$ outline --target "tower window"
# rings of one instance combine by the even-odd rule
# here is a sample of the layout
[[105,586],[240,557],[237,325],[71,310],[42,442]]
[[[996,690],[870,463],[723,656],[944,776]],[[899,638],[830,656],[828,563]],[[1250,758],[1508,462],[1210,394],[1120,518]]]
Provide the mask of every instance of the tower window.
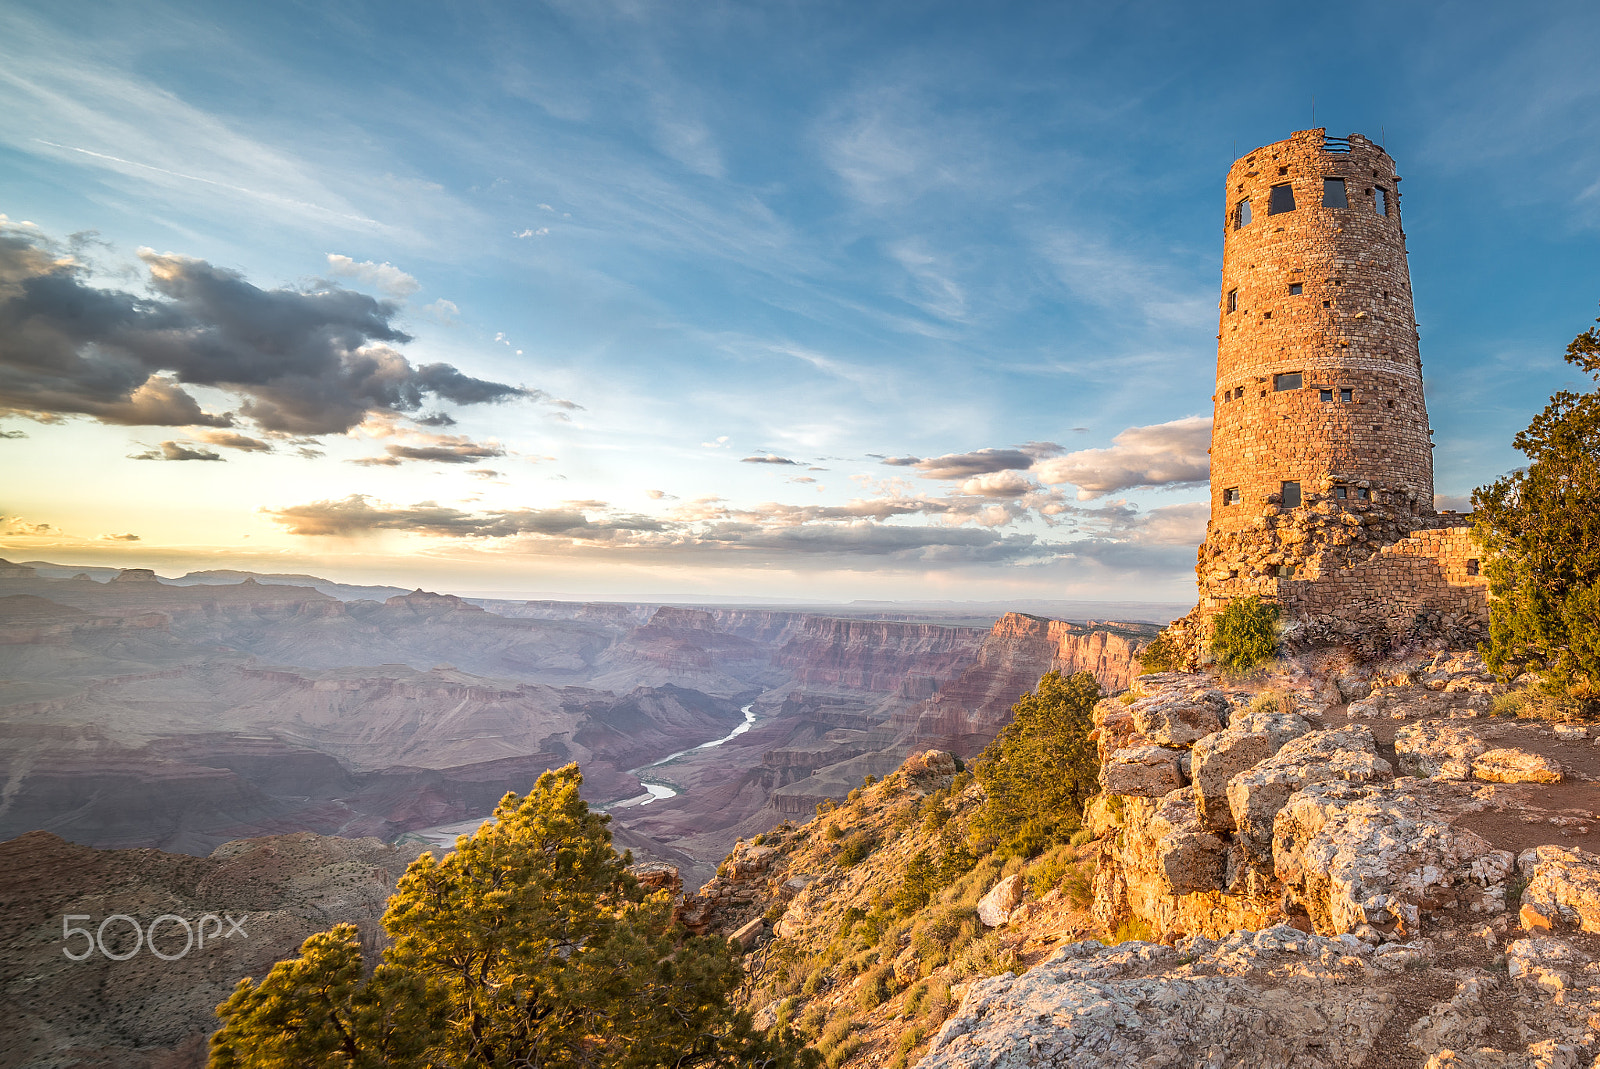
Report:
[[1244,198],[1237,203],[1234,216],[1234,229],[1239,229],[1250,224],[1252,216],[1249,198]]
[[1240,490],[1237,488],[1229,488],[1224,490],[1223,495],[1223,502],[1224,506],[1228,506],[1240,504],[1241,500]]
[[1353,388],[1340,388],[1340,402],[1353,402]]
[[1270,187],[1269,216],[1294,211],[1296,206],[1292,187],[1289,183]]
[[1323,195],[1322,206],[1332,208],[1348,208],[1348,203],[1344,178],[1323,178]]
[[1291,283],[1289,286],[1289,295],[1303,295],[1303,283]]
[[1330,403],[1334,400],[1332,389],[1321,389],[1319,398],[1321,402]]
[[1238,307],[1238,289],[1233,289],[1228,292],[1226,300],[1226,308],[1229,313],[1236,311]]
[[1466,574],[1470,576],[1477,576],[1479,573],[1479,560],[1475,558],[1471,558],[1466,561]]
[[1387,191],[1382,187],[1374,187],[1374,206],[1377,214],[1387,216],[1389,213]]
[[1283,481],[1281,486],[1282,507],[1289,508],[1299,507],[1302,503],[1300,482],[1296,481]]
[[1347,487],[1343,486],[1336,486],[1334,489],[1336,498],[1342,500],[1347,499],[1348,493]]
[[1274,375],[1274,390],[1278,392],[1301,389],[1303,381],[1303,376],[1301,372],[1294,372]]
[[1358,500],[1369,500],[1370,494],[1368,488],[1362,487],[1356,487],[1356,496]]

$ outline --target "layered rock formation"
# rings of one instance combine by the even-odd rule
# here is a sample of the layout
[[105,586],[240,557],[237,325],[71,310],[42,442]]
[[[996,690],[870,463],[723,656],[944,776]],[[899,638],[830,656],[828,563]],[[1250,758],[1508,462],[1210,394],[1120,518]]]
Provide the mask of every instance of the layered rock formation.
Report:
[[1108,692],[1121,691],[1137,673],[1136,653],[1158,630],[1150,626],[1115,624],[1082,625],[1009,612],[997,621],[984,639],[973,664],[916,707],[896,712],[892,724],[915,745],[938,744],[965,754],[974,754],[1009,721],[1010,709],[1020,695],[1032,691],[1041,676],[1053,670],[1069,673],[1088,670]]

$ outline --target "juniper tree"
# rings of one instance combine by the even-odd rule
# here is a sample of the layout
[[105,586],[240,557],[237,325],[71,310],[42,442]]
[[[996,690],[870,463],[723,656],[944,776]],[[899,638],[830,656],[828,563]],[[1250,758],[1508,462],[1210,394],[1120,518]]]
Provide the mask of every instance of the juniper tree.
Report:
[[428,1067],[577,1066],[616,1069],[655,1066],[793,1066],[813,1063],[789,1033],[771,1036],[753,1028],[748,1013],[734,1010],[730,1000],[742,976],[736,949],[726,938],[688,936],[673,921],[667,892],[646,893],[612,846],[606,817],[590,812],[578,793],[581,777],[573,764],[543,775],[525,798],[509,793],[495,810],[495,819],[439,860],[426,852],[407,869],[382,921],[393,942],[371,979],[361,982],[361,954],[349,925],[307,939],[299,958],[277,964],[259,985],[245,978],[218,1011],[224,1026],[212,1039],[212,1067]]
[[997,840],[1003,850],[1028,856],[1067,838],[1080,827],[1084,803],[1098,788],[1099,765],[1095,743],[1089,738],[1094,728],[1092,711],[1101,696],[1100,686],[1092,674],[1083,671],[1067,677],[1052,671],[1041,678],[1035,691],[1024,695],[1013,705],[1011,722],[984,750],[975,765],[975,775],[986,791],[985,803],[975,822],[979,831]]
[[[1487,665],[1507,679],[1525,671],[1539,671],[1546,693],[1585,705],[1591,713],[1600,706],[1600,388],[1583,392],[1561,390],[1512,442],[1530,461],[1526,466],[1473,493],[1476,533],[1485,550],[1491,597],[1490,638],[1482,648]],[[1591,328],[1574,339],[1565,352],[1565,360],[1600,382],[1600,329]]]

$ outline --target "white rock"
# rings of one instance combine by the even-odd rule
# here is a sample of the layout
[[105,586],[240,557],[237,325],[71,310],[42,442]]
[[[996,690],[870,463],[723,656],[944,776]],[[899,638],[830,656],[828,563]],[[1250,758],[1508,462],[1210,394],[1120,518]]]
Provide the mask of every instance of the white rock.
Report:
[[1471,729],[1446,721],[1428,720],[1402,726],[1396,731],[1395,746],[1401,770],[1407,774],[1427,778],[1437,776],[1443,779],[1463,780],[1471,777],[1473,760],[1489,748]]
[[1514,783],[1528,782],[1541,783],[1554,783],[1562,780],[1562,770],[1560,764],[1545,756],[1513,748],[1503,748],[1488,751],[1475,758],[1472,763],[1472,771],[1477,778],[1491,782]]
[[978,917],[985,926],[993,928],[1004,926],[1021,903],[1024,895],[1024,880],[1022,874],[1015,874],[1001,880],[985,894],[976,907]]

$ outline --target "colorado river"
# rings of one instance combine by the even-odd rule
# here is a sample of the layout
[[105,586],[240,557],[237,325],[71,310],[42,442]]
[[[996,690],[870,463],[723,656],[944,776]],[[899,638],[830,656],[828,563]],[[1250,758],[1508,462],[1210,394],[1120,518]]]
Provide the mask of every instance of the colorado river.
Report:
[[750,730],[754,723],[753,702],[740,709],[745,720],[725,736],[670,755],[644,766],[629,771],[639,778],[647,793],[611,804],[608,808],[621,808],[647,805],[657,800],[672,797],[681,792],[670,784],[651,782],[644,777],[649,769],[662,766],[693,752],[717,747]]
[[[743,722],[723,737],[669,755],[647,765],[629,771],[639,777],[646,793],[601,806],[591,807],[597,809],[615,809],[646,805],[656,800],[673,797],[681,792],[670,784],[650,782],[644,778],[648,770],[665,765],[688,754],[717,747],[750,730],[756,720],[752,703],[742,707]],[[457,835],[470,834],[493,818],[481,817],[418,830],[406,834],[426,839],[435,846],[447,849],[453,848]]]

